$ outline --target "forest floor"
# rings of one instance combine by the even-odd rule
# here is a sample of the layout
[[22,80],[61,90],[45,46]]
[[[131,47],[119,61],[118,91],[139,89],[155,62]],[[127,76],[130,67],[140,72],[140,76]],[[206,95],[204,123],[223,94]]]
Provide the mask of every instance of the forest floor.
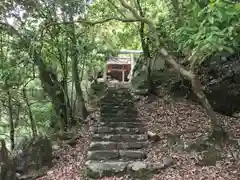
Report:
[[[230,143],[226,143],[219,146],[218,148],[221,158],[214,166],[204,166],[200,163],[205,151],[198,152],[191,150],[186,150],[188,146],[192,144],[203,137],[206,137],[208,132],[210,131],[210,124],[209,119],[201,106],[184,100],[174,100],[168,96],[164,98],[148,97],[141,97],[136,105],[139,111],[139,118],[144,123],[148,130],[158,134],[160,137],[160,141],[150,144],[148,150],[148,160],[156,162],[166,155],[170,156],[175,160],[174,165],[163,170],[146,179],[153,180],[236,180],[240,179],[240,148]],[[98,110],[89,116],[88,120],[88,124],[81,128],[81,137],[78,141],[77,145],[73,147],[69,146],[65,146],[56,153],[59,158],[56,162],[53,168],[48,171],[46,176],[40,178],[37,180],[83,180],[88,179],[85,175],[85,161],[90,139],[93,131],[93,125],[99,117],[99,112]],[[220,115],[217,116],[222,119],[231,138],[240,139],[240,119],[232,118]],[[130,180],[131,178],[127,175],[124,177],[107,177],[101,179],[103,180]],[[169,137],[177,134],[179,138],[175,145],[169,145]]]

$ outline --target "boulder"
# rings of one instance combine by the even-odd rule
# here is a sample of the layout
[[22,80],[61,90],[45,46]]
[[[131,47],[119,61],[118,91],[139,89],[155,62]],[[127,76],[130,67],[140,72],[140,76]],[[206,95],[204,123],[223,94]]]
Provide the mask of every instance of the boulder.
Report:
[[[130,79],[131,79],[131,89],[134,94],[141,95],[146,95],[148,91],[148,87],[149,85],[147,77],[148,73],[147,64],[147,60],[144,59],[143,56],[141,56],[137,59],[136,60],[135,65],[133,69],[133,72]],[[163,62],[160,58],[162,57],[160,57],[157,59],[152,60],[151,75],[153,82],[154,87],[157,83],[158,84],[159,79],[162,79],[165,74],[164,72],[163,74],[164,68],[164,60]]]
[[[211,105],[216,112],[229,116],[239,116],[240,108],[240,57],[237,53],[231,54],[226,52],[222,52],[213,56],[207,60],[198,68],[197,73],[200,79],[203,86],[203,89]],[[168,78],[160,78],[161,83],[158,83],[158,85],[164,85],[174,96],[179,97],[183,97],[188,99],[199,103],[198,98],[194,94],[191,89],[191,85],[189,81],[185,79],[178,75],[170,69],[163,70],[168,72]]]
[[215,111],[227,115],[232,116],[236,112],[240,111],[240,56],[236,54],[231,54],[226,52],[222,52],[217,55],[213,56],[209,61],[205,62],[199,71],[201,75],[201,79],[204,85],[205,85],[204,89],[207,96],[209,100]]
[[6,161],[4,162],[1,162],[0,167],[0,180],[18,180],[16,172],[16,167],[13,160],[11,158]]
[[46,137],[39,136],[34,138],[27,140],[24,141],[19,144],[14,151],[14,163],[16,167],[16,172],[20,174],[21,176],[25,176],[30,173],[34,171],[38,171],[40,169],[47,167],[51,167],[52,165],[52,145],[50,140]]

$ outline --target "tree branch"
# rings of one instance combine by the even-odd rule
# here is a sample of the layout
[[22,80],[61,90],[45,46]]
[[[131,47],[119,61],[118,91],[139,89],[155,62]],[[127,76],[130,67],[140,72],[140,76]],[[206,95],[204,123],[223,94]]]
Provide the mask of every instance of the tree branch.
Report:
[[157,48],[158,47],[160,46],[160,43],[158,35],[156,31],[156,29],[152,21],[150,21],[150,20],[143,17],[138,14],[137,10],[136,10],[123,0],[119,0],[123,7],[124,7],[130,11],[135,18],[139,21],[143,22],[147,24],[150,30],[153,34],[156,41]]
[[47,24],[44,28],[48,28],[47,27],[55,25],[68,24],[80,23],[89,25],[93,25],[105,23],[113,20],[119,21],[127,23],[134,22],[138,22],[142,20],[131,18],[133,19],[124,19],[117,17],[109,17],[111,18],[107,18],[102,20],[95,21],[91,21],[82,19],[76,20],[78,21],[73,21],[59,22],[51,23]]

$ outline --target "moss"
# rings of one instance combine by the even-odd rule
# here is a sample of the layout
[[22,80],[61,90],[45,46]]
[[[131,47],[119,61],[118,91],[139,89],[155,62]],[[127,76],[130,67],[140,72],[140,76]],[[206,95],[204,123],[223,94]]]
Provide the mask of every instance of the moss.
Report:
[[210,145],[207,139],[199,138],[201,139],[197,139],[196,142],[195,142],[188,146],[189,147],[185,150],[189,151],[194,150],[198,152],[199,152],[203,151],[210,147]]
[[220,154],[220,153],[217,149],[213,147],[209,147],[203,154],[203,158],[202,159],[199,163],[199,165],[206,166],[215,166],[217,161],[221,159]]
[[154,171],[149,169],[141,169],[143,170],[133,171],[135,172],[130,172],[131,177],[135,179],[142,180],[146,180],[151,179],[154,174]]

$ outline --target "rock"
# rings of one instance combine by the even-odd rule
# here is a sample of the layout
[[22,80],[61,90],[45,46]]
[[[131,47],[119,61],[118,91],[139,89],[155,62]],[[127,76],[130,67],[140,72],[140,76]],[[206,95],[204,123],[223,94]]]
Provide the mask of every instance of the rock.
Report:
[[147,136],[145,135],[126,135],[128,134],[122,135],[109,135],[99,134],[95,134],[92,139],[94,141],[108,141],[123,142],[121,141],[126,142],[137,142],[135,141],[143,142],[147,140]]
[[174,159],[173,161],[172,157],[166,156],[167,157],[163,157],[160,162],[150,163],[149,162],[147,168],[152,171],[154,171],[164,169],[174,164]]
[[147,145],[147,142],[126,142],[124,143],[123,141],[122,143],[118,143],[117,145],[117,149],[121,150],[122,149],[139,149],[147,147],[148,143]]
[[98,133],[102,133],[115,134],[137,134],[144,133],[145,131],[145,129],[141,127],[142,128],[134,128],[120,127],[112,128],[104,126],[105,127],[99,127],[97,130]]
[[109,151],[105,150],[107,151],[95,150],[97,151],[88,151],[88,154],[87,159],[90,160],[108,160],[115,159],[119,158],[119,152],[116,150]]
[[203,155],[202,159],[198,162],[198,165],[203,166],[215,166],[217,161],[220,160],[221,156],[220,158],[220,152],[216,149],[214,147],[210,147],[207,149],[208,150],[204,152]]
[[39,136],[23,142],[14,150],[14,161],[16,166],[16,170],[20,175],[24,175],[29,173],[31,171],[37,170],[43,167],[51,167],[52,165],[52,158],[53,160],[52,152],[52,148],[51,141],[46,137]]
[[165,167],[167,167],[173,164],[174,162],[173,158],[169,156],[165,156],[167,157],[163,157],[162,162],[163,163]]
[[156,142],[160,140],[160,136],[155,133],[154,133],[150,131],[147,132],[148,137],[151,141]]
[[147,163],[145,162],[140,161],[136,161],[136,162],[131,163],[128,165],[128,169],[131,171],[138,171],[143,169],[147,169]]
[[99,142],[91,142],[90,145],[89,149],[90,151],[99,150],[112,150],[117,149],[117,143],[115,142],[105,141],[101,141]]
[[107,122],[102,122],[101,121],[100,126],[106,126],[114,128],[122,127],[133,128],[139,128],[140,126],[140,129],[143,125],[139,122],[111,122],[105,123]]
[[8,161],[4,163],[1,162],[0,165],[0,180],[18,180],[19,178],[17,176],[16,171],[16,167],[12,159],[8,159]]
[[98,178],[104,176],[108,176],[115,175],[120,173],[125,174],[127,168],[128,162],[116,161],[98,162],[91,161],[87,161],[86,163],[87,169],[87,175],[92,178]]
[[147,157],[145,153],[143,151],[139,150],[119,150],[120,158],[123,159],[133,160],[140,159],[145,159]]
[[[200,66],[198,68],[198,76],[200,79],[203,86],[204,93],[205,93],[212,107],[216,112],[229,116],[236,116],[240,110],[240,90],[239,92],[240,84],[240,59],[238,54],[231,54],[227,52],[222,52],[215,55],[213,55]],[[175,95],[179,97],[183,97],[200,103],[198,99],[191,90],[191,86],[189,81],[181,79],[181,80],[175,78],[174,75],[169,78],[171,82],[165,81],[165,84],[170,84],[170,91]]]

